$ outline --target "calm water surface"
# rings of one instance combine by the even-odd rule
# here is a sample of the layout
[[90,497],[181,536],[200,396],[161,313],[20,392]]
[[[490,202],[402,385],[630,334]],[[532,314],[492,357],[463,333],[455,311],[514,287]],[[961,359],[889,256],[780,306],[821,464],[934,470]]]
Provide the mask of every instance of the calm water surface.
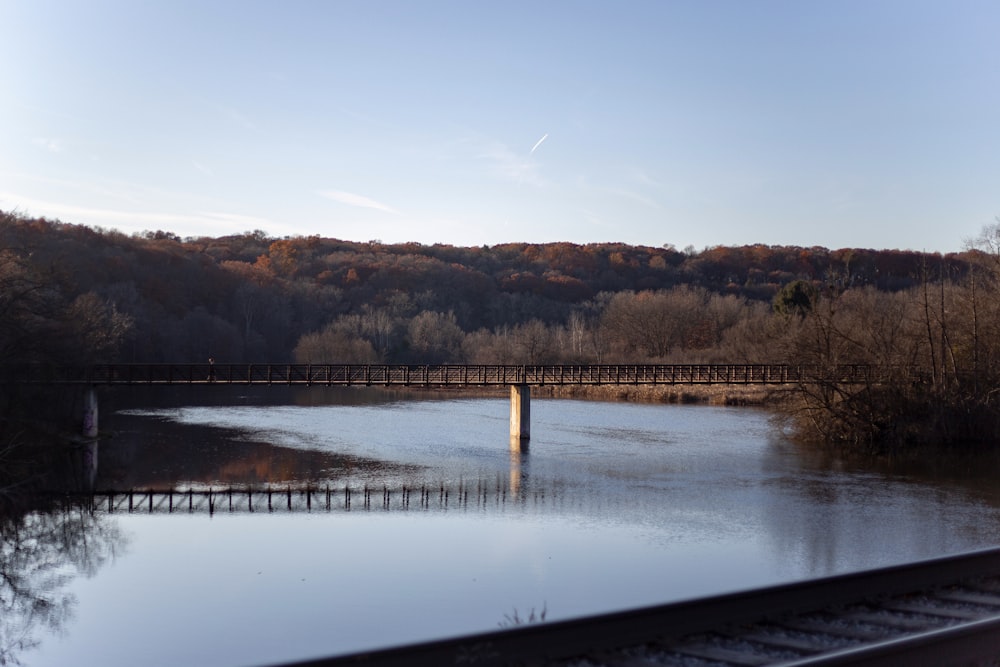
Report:
[[63,576],[51,587],[67,612],[57,622],[28,628],[39,644],[16,654],[26,665],[261,665],[488,630],[535,611],[555,620],[941,555],[1000,543],[1000,502],[993,469],[976,463],[933,474],[852,467],[788,443],[766,413],[751,409],[533,399],[530,449],[510,451],[508,400],[396,394],[373,390],[268,390],[228,395],[166,392],[116,397],[104,420],[118,435],[101,445],[99,487],[129,488],[317,483],[337,486],[474,485],[504,489],[503,495],[446,508],[353,507],[351,511],[259,514],[172,515],[106,514],[45,518],[83,544],[59,549],[70,554],[54,566]]

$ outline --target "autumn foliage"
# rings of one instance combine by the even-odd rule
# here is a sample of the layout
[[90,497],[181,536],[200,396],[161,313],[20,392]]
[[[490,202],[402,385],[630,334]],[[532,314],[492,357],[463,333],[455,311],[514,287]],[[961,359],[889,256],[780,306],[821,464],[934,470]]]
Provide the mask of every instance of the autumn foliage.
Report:
[[[949,279],[959,279],[969,271],[966,255],[942,257],[909,251],[808,248],[775,246],[713,247],[699,252],[621,244],[516,243],[477,247],[441,245],[360,243],[315,236],[274,238],[259,230],[218,238],[180,238],[164,230],[134,235],[12,214],[0,214],[0,250],[34,273],[44,273],[85,319],[113,319],[116,333],[90,349],[102,359],[141,362],[190,361],[213,357],[218,361],[365,360],[404,362],[503,360],[511,362],[689,360],[746,360],[750,347],[734,342],[737,330],[764,326],[754,319],[771,315],[771,302],[789,284],[896,292],[920,286],[925,265],[946,263]],[[774,356],[758,348],[751,356]]]

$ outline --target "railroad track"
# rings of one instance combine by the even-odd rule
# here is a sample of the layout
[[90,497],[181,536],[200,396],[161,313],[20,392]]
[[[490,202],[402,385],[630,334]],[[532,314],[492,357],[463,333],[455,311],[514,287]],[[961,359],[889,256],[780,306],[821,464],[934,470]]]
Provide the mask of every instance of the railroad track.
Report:
[[950,557],[697,600],[580,619],[523,626],[513,629],[372,652],[293,663],[285,667],[336,667],[344,665],[541,665],[559,667],[714,667],[780,665],[786,667],[857,665],[1000,665],[1000,548]]

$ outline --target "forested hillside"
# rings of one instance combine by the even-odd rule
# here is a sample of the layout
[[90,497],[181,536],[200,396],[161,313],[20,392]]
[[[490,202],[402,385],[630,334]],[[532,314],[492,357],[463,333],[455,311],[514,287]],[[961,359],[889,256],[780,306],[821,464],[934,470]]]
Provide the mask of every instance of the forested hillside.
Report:
[[[73,323],[59,320],[54,300],[46,327],[40,310],[33,324],[54,334],[62,327],[103,328],[99,340],[77,354],[84,360],[161,362],[202,360],[211,356],[224,363],[253,360],[536,363],[561,361],[716,360],[746,361],[765,352],[726,340],[749,319],[770,316],[772,302],[785,286],[801,280],[819,289],[871,288],[898,292],[943,276],[959,280],[968,269],[966,258],[904,251],[756,246],[708,248],[700,251],[618,244],[511,244],[477,247],[440,245],[361,243],[316,237],[271,238],[259,231],[218,238],[182,238],[160,231],[134,235],[8,213],[0,214],[0,250],[8,280],[15,269],[58,302]],[[5,331],[5,361],[25,353]],[[4,285],[5,302],[13,295]]]
[[[258,231],[220,238],[180,238],[165,232],[130,234],[0,213],[0,365],[23,361],[61,363],[124,362],[295,362],[488,363],[509,364],[633,362],[865,364],[882,379],[867,386],[804,384],[786,406],[799,432],[811,438],[881,447],[887,443],[996,441],[1000,436],[1000,410],[995,399],[1000,374],[1000,223],[986,227],[966,252],[946,256],[905,251],[754,246],[709,248],[700,251],[607,244],[512,244],[466,248],[441,245],[358,243],[316,237],[272,238]],[[12,412],[14,393],[0,411]]]

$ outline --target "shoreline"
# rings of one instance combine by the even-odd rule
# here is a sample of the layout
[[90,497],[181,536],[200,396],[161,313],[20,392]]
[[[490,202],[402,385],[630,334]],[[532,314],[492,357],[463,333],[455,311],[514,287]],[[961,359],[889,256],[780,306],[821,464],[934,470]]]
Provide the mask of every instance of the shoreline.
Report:
[[[788,389],[780,386],[752,385],[630,385],[626,384],[606,385],[544,385],[531,387],[532,398],[559,398],[650,403],[758,407],[774,406],[786,400]],[[477,394],[487,396],[506,396],[509,392],[508,387],[482,387],[474,389],[467,387],[460,390],[463,395]],[[459,390],[445,387],[425,388],[411,388],[409,390],[424,391],[442,394],[448,394]]]
[[787,390],[758,385],[620,385],[554,385],[550,386],[531,387],[533,396],[561,398],[578,398],[617,401],[674,404],[703,404],[721,406],[736,406],[759,407],[773,405],[783,400]]

